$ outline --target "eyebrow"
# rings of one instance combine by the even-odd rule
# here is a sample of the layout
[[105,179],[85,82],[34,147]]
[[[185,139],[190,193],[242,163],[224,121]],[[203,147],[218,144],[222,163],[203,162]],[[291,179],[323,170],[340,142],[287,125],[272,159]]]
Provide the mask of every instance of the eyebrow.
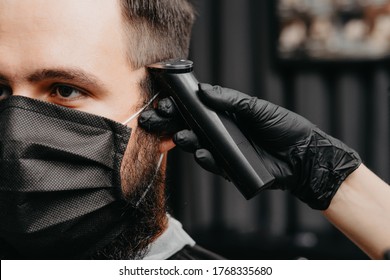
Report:
[[[79,83],[86,86],[101,87],[104,91],[108,91],[102,81],[92,74],[76,68],[59,68],[57,69],[42,69],[35,72],[27,76],[26,78],[29,82],[33,83],[37,83],[45,80],[54,79],[60,79],[66,81]],[[2,79],[1,75],[0,79]]]

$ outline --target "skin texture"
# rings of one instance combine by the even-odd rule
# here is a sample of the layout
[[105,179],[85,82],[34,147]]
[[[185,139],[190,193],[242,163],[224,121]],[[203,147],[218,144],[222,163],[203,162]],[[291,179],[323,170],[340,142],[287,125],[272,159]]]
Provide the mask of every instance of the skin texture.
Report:
[[[13,95],[22,95],[46,101],[111,118],[117,121],[123,121],[133,112],[139,97],[139,90],[138,83],[144,74],[143,69],[135,70],[126,62],[125,51],[125,42],[121,33],[117,31],[121,26],[119,10],[114,1],[55,1],[40,0],[36,1],[0,1],[0,9],[7,12],[0,15],[1,36],[0,55],[1,75],[9,80]],[[86,73],[85,76],[92,77],[98,83],[83,84],[78,81],[68,81],[64,79],[47,79],[31,82],[27,77],[44,70],[75,69]],[[50,92],[50,87],[56,82],[77,86],[85,90],[85,95],[75,91],[71,97],[64,99]]]
[[[136,69],[130,65],[126,52],[128,36],[124,36],[124,28],[120,7],[117,1],[96,0],[69,0],[65,1],[49,0],[0,0],[0,100],[12,95],[29,97],[108,118],[120,122],[124,122],[148,101],[143,100],[140,83],[146,74],[145,67]],[[161,153],[165,153],[175,145],[170,139],[151,138],[137,127],[137,118],[126,124],[133,129],[122,165],[122,188],[130,201],[137,201],[143,190],[155,176],[156,164]],[[150,217],[147,223],[152,224],[154,220],[159,224],[150,226],[158,229],[156,236],[142,239],[142,235],[149,234],[146,229],[127,233],[137,235],[134,241],[140,244],[142,240],[153,240],[165,227],[165,210],[163,206],[163,178],[155,181],[157,188],[151,197],[145,197],[146,207],[156,210],[156,214],[147,210],[141,211]],[[116,258],[127,258],[125,253],[108,251],[98,255],[99,258],[114,257],[110,254],[117,254]],[[117,246],[126,246],[126,237],[120,237],[124,239]],[[142,215],[138,213],[134,220],[142,219]],[[161,169],[164,174],[165,161]],[[146,241],[141,246],[147,246]]]
[[323,211],[324,215],[337,227],[369,256],[373,259],[383,259],[385,252],[390,250],[390,203],[390,187],[381,179],[362,164],[359,168],[349,175],[340,187],[327,210]]

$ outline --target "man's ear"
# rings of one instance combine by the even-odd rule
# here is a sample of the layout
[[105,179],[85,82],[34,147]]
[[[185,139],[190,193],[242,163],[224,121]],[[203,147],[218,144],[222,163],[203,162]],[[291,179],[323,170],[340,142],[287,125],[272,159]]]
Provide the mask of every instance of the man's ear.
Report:
[[159,152],[162,153],[168,152],[168,151],[172,149],[176,146],[171,137],[165,137],[160,139],[159,148]]

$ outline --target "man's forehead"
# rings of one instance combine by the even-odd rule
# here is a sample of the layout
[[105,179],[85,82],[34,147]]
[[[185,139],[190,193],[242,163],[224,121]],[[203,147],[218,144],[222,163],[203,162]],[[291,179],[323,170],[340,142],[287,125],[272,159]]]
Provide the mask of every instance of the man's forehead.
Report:
[[111,61],[111,64],[128,62],[126,56],[127,43],[123,34],[123,25],[119,1],[105,0],[68,0],[64,1],[52,0],[0,0],[0,66],[3,70],[7,68],[19,73],[29,67],[36,69],[59,67],[87,67],[94,68],[111,66],[104,59]]
[[[64,1],[52,0],[0,0],[0,18],[2,26],[6,25],[10,23],[32,29],[37,28],[47,28],[61,26],[65,29],[70,26],[75,27],[74,22],[80,27],[94,23],[98,25],[101,23],[106,24],[111,24],[120,21],[120,8],[118,1],[96,0],[68,0]],[[24,24],[29,21],[31,25],[27,26]],[[46,24],[51,23],[51,25]]]

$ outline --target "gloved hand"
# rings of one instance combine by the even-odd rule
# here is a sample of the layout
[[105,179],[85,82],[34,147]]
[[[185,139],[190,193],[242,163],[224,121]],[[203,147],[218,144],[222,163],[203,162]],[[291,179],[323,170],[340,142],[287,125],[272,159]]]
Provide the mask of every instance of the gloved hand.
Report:
[[[245,124],[260,153],[265,162],[265,167],[275,178],[275,183],[273,187],[291,191],[294,195],[313,208],[323,210],[327,209],[333,197],[345,178],[357,168],[361,162],[358,154],[340,141],[326,134],[306,119],[299,115],[266,101],[255,98],[234,90],[200,83],[199,97],[205,104],[216,111],[225,111],[235,114],[239,124]],[[199,142],[195,134],[188,130],[184,130],[184,123],[172,102],[168,98],[160,101],[158,108],[144,112],[139,119],[139,125],[150,132],[166,135],[174,133],[173,139],[175,143],[186,151],[193,152],[198,163],[204,168],[220,175],[221,171],[211,155]]]

